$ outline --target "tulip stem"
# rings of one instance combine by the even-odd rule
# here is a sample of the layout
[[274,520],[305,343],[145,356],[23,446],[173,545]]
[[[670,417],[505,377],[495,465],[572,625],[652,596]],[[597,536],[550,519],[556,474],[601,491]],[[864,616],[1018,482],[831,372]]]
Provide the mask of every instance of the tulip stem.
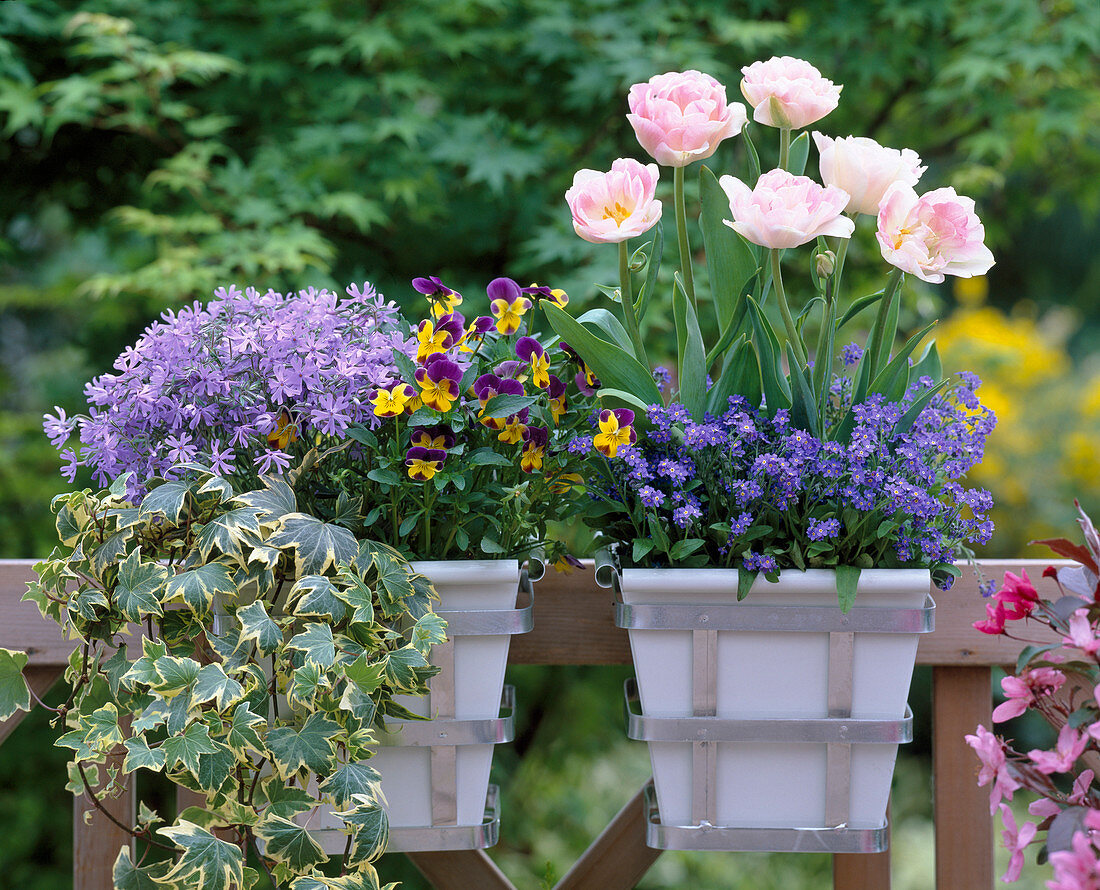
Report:
[[633,344],[636,358],[649,370],[649,365],[643,342],[641,338],[633,301],[629,251],[626,240],[619,243],[620,296],[625,326]]
[[688,237],[686,218],[686,210],[684,188],[684,167],[680,166],[674,168],[674,200],[681,266],[681,271],[686,293],[693,307],[697,310],[693,279],[690,247]]
[[838,301],[840,294],[840,288],[846,255],[851,238],[840,238],[840,243],[836,251],[836,258],[832,286],[833,299]]
[[791,138],[791,129],[788,127],[780,127],[780,145],[779,168],[783,170],[788,170]]
[[807,365],[806,354],[796,325],[790,311],[786,298],[781,276],[780,249],[770,249],[770,254],[773,277],[773,285],[788,338],[797,359],[804,369]]

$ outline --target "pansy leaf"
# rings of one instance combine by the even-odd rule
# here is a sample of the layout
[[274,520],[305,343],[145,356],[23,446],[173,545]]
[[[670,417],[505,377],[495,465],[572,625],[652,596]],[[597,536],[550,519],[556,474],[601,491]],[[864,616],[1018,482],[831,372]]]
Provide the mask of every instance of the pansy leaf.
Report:
[[265,855],[288,866],[291,870],[297,873],[312,869],[312,867],[327,861],[328,855],[312,837],[306,828],[276,814],[269,814],[254,828],[256,836],[265,841]]
[[208,664],[202,666],[199,670],[193,691],[193,701],[198,704],[213,700],[219,712],[225,711],[242,697],[244,693],[243,687],[238,681],[227,676],[222,667],[217,664]]
[[468,456],[467,461],[473,466],[510,466],[514,463],[508,457],[499,453],[491,448],[483,447],[474,451]]
[[340,729],[339,725],[321,713],[313,713],[300,730],[285,726],[278,726],[268,731],[267,746],[277,773],[285,779],[304,768],[321,774],[330,768],[334,754],[334,740]]
[[28,657],[25,652],[0,648],[0,720],[5,720],[20,710],[27,711],[31,710],[31,696],[22,672],[27,663]]
[[242,642],[254,641],[262,654],[269,654],[275,651],[283,642],[283,632],[277,623],[269,617],[264,604],[262,600],[257,600],[247,606],[237,609],[236,616],[241,625],[242,631],[241,638]]
[[259,732],[266,726],[266,721],[252,712],[246,703],[241,702],[234,710],[225,739],[229,747],[238,757],[243,758],[248,750],[263,752],[263,742]]
[[162,516],[172,523],[178,523],[183,513],[191,492],[190,484],[180,481],[169,481],[157,486],[145,494],[139,507],[139,517],[144,519],[156,516]]
[[129,848],[124,846],[120,851],[113,865],[112,877],[114,890],[164,890],[163,878],[171,866],[171,862],[157,862],[144,866],[137,866],[132,861]]
[[209,737],[209,730],[205,723],[197,722],[187,727],[182,733],[168,735],[165,739],[163,748],[166,759],[166,765],[170,770],[180,763],[195,776],[199,770],[199,755],[217,753],[220,747]]
[[150,748],[148,743],[143,735],[124,740],[127,753],[123,766],[123,773],[130,773],[142,768],[157,772],[161,771],[165,768],[166,756],[163,747],[154,749]]
[[498,419],[508,418],[538,402],[538,398],[534,396],[526,396],[508,393],[492,396],[487,402],[483,410],[486,417]]
[[290,599],[294,604],[293,613],[299,616],[312,616],[330,618],[334,624],[342,621],[348,611],[345,603],[338,597],[336,588],[330,579],[321,575],[308,575],[300,578],[294,585],[290,593]]
[[277,530],[267,541],[268,546],[284,549],[292,548],[295,552],[296,575],[300,576],[322,574],[327,570],[341,564],[351,563],[359,553],[359,544],[349,530],[333,524],[327,523],[306,514],[292,513],[283,517]]
[[163,883],[172,886],[175,882],[191,887],[200,887],[204,890],[229,890],[242,887],[244,879],[242,855],[241,850],[235,845],[219,839],[209,831],[183,819],[177,825],[158,829],[158,833],[168,838],[182,849],[183,853],[168,873],[163,876]]
[[373,768],[361,761],[343,765],[319,785],[319,790],[323,793],[331,796],[337,807],[343,807],[353,803],[353,794],[372,796],[379,786],[380,774]]
[[324,668],[331,667],[335,662],[335,646],[331,628],[328,624],[317,622],[306,625],[304,630],[289,641],[288,648],[296,649],[305,653],[307,658]]
[[231,596],[236,593],[237,587],[227,566],[215,562],[205,564],[173,576],[167,580],[165,602],[180,601],[198,614],[205,615],[212,611],[215,595]]
[[114,593],[116,604],[128,621],[138,623],[148,615],[161,616],[163,612],[159,595],[163,588],[168,577],[168,569],[155,562],[142,562],[140,549],[136,549],[119,564],[117,584]]

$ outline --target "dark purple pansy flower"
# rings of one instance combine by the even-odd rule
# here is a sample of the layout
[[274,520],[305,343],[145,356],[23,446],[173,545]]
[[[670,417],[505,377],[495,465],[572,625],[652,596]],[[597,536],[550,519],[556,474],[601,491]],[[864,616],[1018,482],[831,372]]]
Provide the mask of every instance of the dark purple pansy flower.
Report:
[[524,287],[520,289],[523,294],[532,295],[536,295],[540,298],[549,298],[552,293],[552,289],[548,286],[542,286],[534,285],[532,286]]
[[529,364],[522,362],[509,360],[501,363],[494,369],[495,373],[504,378],[512,378],[529,370]]
[[569,357],[573,361],[583,364],[578,353],[567,343],[564,341],[560,341],[559,346]]
[[491,316],[477,316],[474,320],[470,327],[470,332],[477,335],[483,335],[493,328],[495,322]]
[[566,393],[566,386],[562,380],[556,376],[551,374],[549,378],[549,383],[547,391],[550,399],[559,398]]
[[530,362],[533,355],[541,358],[545,353],[544,348],[538,340],[529,336],[525,336],[518,339],[515,346],[515,352],[517,356],[525,362]]
[[501,383],[501,378],[493,374],[482,374],[474,382],[473,387],[476,397],[484,403],[492,394],[496,394]]
[[526,446],[533,448],[544,447],[548,444],[548,430],[544,427],[530,426],[524,431],[523,438]]
[[413,446],[438,449],[448,449],[454,447],[456,441],[454,433],[449,426],[442,424],[433,426],[413,428],[410,437],[410,441]]
[[498,277],[489,283],[486,289],[487,294],[490,301],[501,299],[506,301],[510,304],[521,296],[521,289],[517,282],[507,277]]
[[435,326],[435,331],[446,331],[452,338],[452,342],[457,342],[463,335],[465,331],[465,320],[461,313],[455,311],[441,316]]
[[441,294],[448,295],[454,293],[450,288],[444,285],[438,277],[432,276],[427,277],[417,277],[412,280],[412,285],[415,290],[427,296],[433,296]]
[[452,380],[456,385],[461,381],[463,374],[462,368],[456,363],[447,358],[442,354],[436,354],[428,357],[428,361],[416,370],[415,379],[421,384],[428,380],[438,383],[446,379]]

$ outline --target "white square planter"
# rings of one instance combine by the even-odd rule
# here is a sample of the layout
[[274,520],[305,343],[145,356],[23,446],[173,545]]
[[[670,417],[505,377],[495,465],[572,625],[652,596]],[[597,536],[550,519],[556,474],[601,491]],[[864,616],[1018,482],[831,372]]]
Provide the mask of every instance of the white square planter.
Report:
[[[517,562],[484,560],[412,562],[412,569],[430,578],[441,599],[434,609],[448,621],[448,642],[434,647],[431,659],[442,671],[428,682],[431,690],[428,696],[398,696],[396,700],[411,711],[432,720],[408,722],[386,720],[394,729],[380,738],[381,747],[368,763],[379,771],[391,830],[389,849],[410,851],[484,847],[496,840],[495,824],[486,814],[490,772],[494,743],[511,740],[511,716],[500,718],[502,705],[510,709],[511,700],[502,701],[503,683],[511,636],[531,629],[531,606],[515,609],[522,576]],[[346,836],[337,830],[344,824],[330,813],[312,815],[311,824],[319,829],[314,835],[329,854],[343,853]]]
[[911,739],[911,716],[906,724],[907,700],[919,634],[931,630],[930,573],[918,570],[865,570],[861,575],[854,609],[845,617],[837,606],[834,572],[826,570],[785,571],[774,584],[759,576],[745,600],[736,602],[737,570],[679,569],[625,569],[616,579],[621,595],[616,622],[629,629],[642,713],[631,719],[633,737],[648,739],[661,828],[651,831],[651,845],[697,849],[831,849],[842,852],[881,849],[897,743]]

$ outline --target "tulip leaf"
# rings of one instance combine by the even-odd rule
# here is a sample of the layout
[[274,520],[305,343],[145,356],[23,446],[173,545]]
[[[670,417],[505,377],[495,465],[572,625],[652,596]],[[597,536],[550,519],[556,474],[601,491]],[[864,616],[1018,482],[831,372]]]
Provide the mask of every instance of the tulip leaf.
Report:
[[752,188],[761,176],[762,168],[758,153],[750,135],[751,124],[747,124],[742,131],[741,136],[748,152],[750,178],[748,184]]
[[743,397],[751,408],[759,408],[762,392],[760,367],[756,352],[751,343],[743,334],[732,350],[728,353],[725,365],[718,379],[707,394],[707,412],[718,415],[727,411],[729,397],[739,395]]
[[650,372],[633,355],[612,343],[597,336],[562,310],[546,301],[542,301],[541,305],[550,323],[559,336],[575,350],[601,381],[601,385],[631,393],[650,404],[662,403],[661,394]]
[[760,307],[754,299],[749,296],[748,301],[750,319],[753,325],[760,366],[763,394],[765,401],[765,413],[770,417],[774,417],[777,410],[790,408],[792,403],[789,384],[779,365],[779,343],[775,333]]
[[788,341],[785,345],[790,375],[790,384],[792,392],[792,402],[791,419],[793,428],[809,431],[815,438],[819,436],[818,412],[816,402],[806,369],[797,359],[792,344]]
[[838,332],[857,315],[862,311],[882,299],[885,292],[883,289],[874,293],[855,299],[836,324],[836,331]]
[[674,295],[673,306],[678,338],[678,366],[679,384],[678,399],[696,421],[702,421],[706,402],[706,389],[707,367],[705,363],[705,350],[694,307],[688,297],[678,272],[674,278]]
[[[659,220],[654,230],[654,236],[649,245],[649,258],[645,281],[640,291],[636,306],[636,314],[640,323],[644,316],[658,283],[658,278],[663,252],[663,223]],[[628,343],[625,348],[632,353],[632,346]]]
[[636,415],[635,426],[638,426],[638,420],[644,419],[648,411],[649,406],[642,400],[630,393],[615,389],[606,388],[602,388],[597,391],[597,396],[602,400],[612,400],[621,402],[642,413]]
[[935,341],[929,342],[922,355],[914,364],[911,370],[911,379],[918,380],[925,375],[937,383],[943,377],[942,364]]
[[938,322],[934,321],[912,336],[880,373],[871,384],[869,394],[881,393],[888,402],[897,402],[903,397],[909,383],[911,370],[909,364],[909,357],[917,346]]
[[[729,199],[712,171],[704,165],[700,168],[700,193],[702,206],[699,220],[704,242],[708,275],[717,319],[727,344],[745,329],[745,307],[743,293],[747,285],[756,275],[760,264],[756,251],[737,233],[723,222],[731,216]],[[717,358],[713,350],[708,365]]]
[[604,331],[619,346],[628,351],[632,350],[632,345],[629,335],[617,317],[606,309],[601,307],[588,310],[576,320],[581,323],[594,325]]
[[789,172],[795,175],[801,175],[804,173],[808,158],[809,148],[809,132],[803,131],[797,138],[793,140],[790,146],[788,160],[788,168]]

